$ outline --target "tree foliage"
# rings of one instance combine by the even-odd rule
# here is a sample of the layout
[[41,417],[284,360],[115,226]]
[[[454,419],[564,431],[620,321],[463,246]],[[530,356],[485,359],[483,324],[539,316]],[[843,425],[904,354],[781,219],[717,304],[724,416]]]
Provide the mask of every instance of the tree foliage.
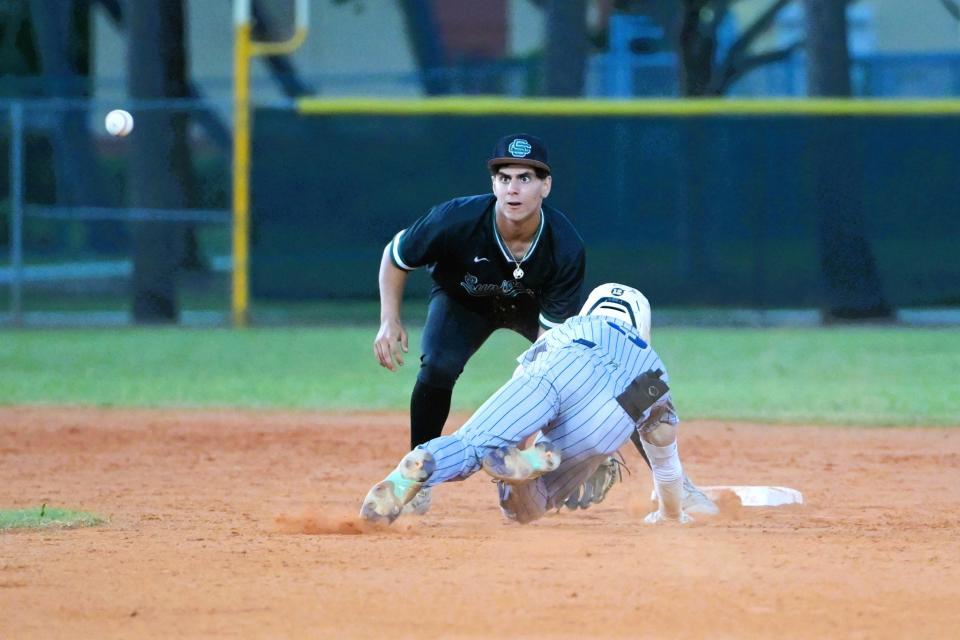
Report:
[[734,83],[754,69],[789,58],[804,44],[801,38],[783,47],[756,52],[754,48],[761,37],[769,31],[779,15],[793,0],[773,0],[740,33],[723,55],[718,55],[718,35],[720,26],[728,17],[732,5],[737,0],[682,0],[682,6],[678,39],[678,50],[680,58],[681,94],[687,96],[723,96]]

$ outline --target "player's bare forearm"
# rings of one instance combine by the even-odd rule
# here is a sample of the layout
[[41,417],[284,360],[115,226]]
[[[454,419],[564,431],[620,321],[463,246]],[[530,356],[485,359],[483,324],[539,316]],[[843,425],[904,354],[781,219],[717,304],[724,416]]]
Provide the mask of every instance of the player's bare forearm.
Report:
[[404,364],[403,356],[408,350],[408,338],[400,318],[400,309],[407,276],[407,272],[396,267],[390,258],[388,245],[384,251],[380,267],[379,280],[381,307],[381,324],[373,345],[376,358],[381,366],[392,371]]
[[383,253],[378,277],[381,308],[380,321],[394,320],[399,322],[402,300],[408,273],[394,265],[389,254],[390,246],[388,244]]

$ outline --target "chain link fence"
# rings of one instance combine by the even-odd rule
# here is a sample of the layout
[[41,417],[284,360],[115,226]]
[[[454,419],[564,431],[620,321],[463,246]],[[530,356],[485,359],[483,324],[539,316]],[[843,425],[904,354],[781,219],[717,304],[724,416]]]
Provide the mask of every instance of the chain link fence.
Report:
[[[0,322],[18,325],[129,324],[137,299],[157,295],[155,279],[165,280],[175,308],[173,319],[186,324],[226,323],[230,315],[230,150],[229,105],[194,100],[128,101],[122,105],[86,100],[45,99],[0,101],[0,173],[8,179],[0,181]],[[128,137],[112,137],[105,131],[103,120],[108,110],[120,106],[134,114],[134,130]]]

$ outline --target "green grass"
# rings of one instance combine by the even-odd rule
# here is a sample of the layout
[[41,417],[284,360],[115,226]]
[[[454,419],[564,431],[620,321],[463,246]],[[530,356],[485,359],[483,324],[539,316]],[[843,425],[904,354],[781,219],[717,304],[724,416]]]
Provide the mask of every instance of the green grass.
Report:
[[882,328],[832,328],[828,329],[769,329],[765,330],[697,329],[659,332],[654,339],[669,368],[680,416],[789,422],[884,425],[934,424],[960,426],[960,333],[954,330]]
[[[413,333],[406,366],[392,374],[376,365],[371,346],[376,327],[324,327],[232,329],[120,329],[0,331],[0,404],[38,404],[110,406],[278,408],[332,410],[406,410],[418,365],[419,333]],[[960,331],[883,327],[865,328],[718,329],[712,328],[663,328],[655,332],[655,344],[668,366],[680,417],[834,424],[898,425],[918,424],[960,426]],[[454,409],[470,411],[478,406],[512,373],[515,357],[527,344],[515,333],[497,332],[469,364],[454,394]]]
[[17,510],[0,510],[0,531],[16,529],[63,528],[72,528],[93,526],[103,523],[104,519],[94,514],[51,507],[41,506]]

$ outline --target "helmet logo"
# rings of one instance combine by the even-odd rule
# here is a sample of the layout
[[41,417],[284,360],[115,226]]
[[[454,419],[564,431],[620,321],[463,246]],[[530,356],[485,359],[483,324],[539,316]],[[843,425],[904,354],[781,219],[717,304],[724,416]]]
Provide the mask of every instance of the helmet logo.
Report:
[[623,296],[625,292],[626,291],[622,288],[618,287],[613,287],[611,290],[612,295],[617,296]]
[[514,157],[524,157],[530,154],[532,150],[532,147],[526,139],[521,138],[517,138],[510,143],[508,147],[508,152]]

